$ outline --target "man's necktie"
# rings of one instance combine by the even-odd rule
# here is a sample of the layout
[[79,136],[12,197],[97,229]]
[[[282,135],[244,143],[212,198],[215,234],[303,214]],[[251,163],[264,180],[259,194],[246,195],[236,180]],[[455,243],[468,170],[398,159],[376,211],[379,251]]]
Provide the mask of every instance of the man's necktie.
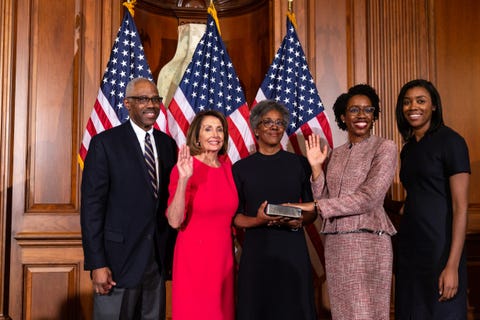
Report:
[[151,183],[155,197],[158,197],[158,188],[156,170],[155,159],[151,141],[150,138],[150,134],[146,132],[145,141],[145,151],[144,155]]

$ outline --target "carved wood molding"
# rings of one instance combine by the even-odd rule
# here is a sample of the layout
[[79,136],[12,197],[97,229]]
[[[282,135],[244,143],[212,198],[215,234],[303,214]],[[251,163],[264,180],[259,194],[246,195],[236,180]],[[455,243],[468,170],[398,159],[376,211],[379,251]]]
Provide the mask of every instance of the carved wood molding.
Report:
[[77,247],[82,246],[81,236],[80,232],[21,232],[16,234],[14,238],[16,239],[18,244],[22,247]]
[[[178,17],[179,21],[196,22],[205,22],[207,9],[210,3],[210,0],[143,0],[137,2],[137,8],[145,9],[149,11],[162,15]],[[214,0],[215,9],[216,9],[219,17],[234,16],[245,14],[255,10],[264,5],[269,0]]]

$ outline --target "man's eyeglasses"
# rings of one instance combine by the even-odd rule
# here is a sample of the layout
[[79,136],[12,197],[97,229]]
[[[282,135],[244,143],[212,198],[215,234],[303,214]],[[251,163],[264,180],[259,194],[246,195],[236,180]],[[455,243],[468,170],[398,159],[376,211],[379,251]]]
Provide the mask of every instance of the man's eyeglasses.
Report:
[[348,113],[356,115],[360,113],[360,111],[363,111],[365,114],[370,115],[374,113],[375,111],[375,107],[365,107],[363,108],[355,106],[353,106],[347,109],[347,111]]
[[265,119],[263,120],[261,120],[261,122],[266,128],[270,128],[274,126],[274,125],[280,127],[285,128],[286,126],[286,122],[283,120],[277,119],[279,120]]
[[129,96],[128,99],[132,99],[136,100],[139,104],[145,105],[149,103],[150,102],[154,105],[158,105],[162,102],[163,98],[159,96],[150,97],[144,96]]

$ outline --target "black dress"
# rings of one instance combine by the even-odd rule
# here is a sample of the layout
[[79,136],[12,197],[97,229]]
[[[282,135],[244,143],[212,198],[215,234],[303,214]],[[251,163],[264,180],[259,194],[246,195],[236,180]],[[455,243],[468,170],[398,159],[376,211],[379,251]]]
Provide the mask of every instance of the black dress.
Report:
[[[311,268],[305,237],[302,228],[297,231],[286,228],[268,227],[247,228],[245,235],[239,269],[238,284],[237,320],[247,320],[316,319]],[[289,202],[312,201],[312,196],[310,182],[310,168],[305,158],[285,151],[280,151],[274,155],[269,156],[257,153],[235,163],[233,167],[233,173],[239,195],[239,212],[249,216],[256,216],[257,210],[261,203],[266,200],[270,203],[277,204]]]
[[453,215],[449,177],[457,173],[470,172],[469,158],[467,145],[462,137],[448,127],[443,126],[434,132],[426,135],[418,142],[414,139],[410,139],[402,149],[400,178],[407,192],[404,211],[397,236],[397,244],[395,308],[395,320],[410,319],[466,319],[467,303],[467,281],[465,253],[462,254],[459,269],[459,286],[457,295],[452,299],[445,302],[439,302],[438,279],[447,262],[450,250],[452,234],[452,221]]

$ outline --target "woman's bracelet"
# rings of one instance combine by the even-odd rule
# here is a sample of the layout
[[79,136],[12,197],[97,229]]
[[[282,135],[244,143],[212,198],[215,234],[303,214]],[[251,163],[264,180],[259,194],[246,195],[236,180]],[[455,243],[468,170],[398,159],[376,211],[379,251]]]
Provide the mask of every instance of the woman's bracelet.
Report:
[[318,205],[317,200],[314,200],[314,210],[315,214],[319,215],[318,214]]

